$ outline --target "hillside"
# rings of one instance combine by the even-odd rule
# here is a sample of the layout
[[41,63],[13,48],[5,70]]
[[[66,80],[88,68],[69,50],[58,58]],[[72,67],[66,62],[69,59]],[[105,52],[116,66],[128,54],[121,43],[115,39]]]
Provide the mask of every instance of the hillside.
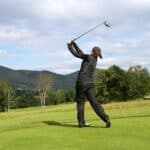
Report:
[[0,80],[7,80],[14,88],[31,89],[35,88],[36,86],[37,76],[42,73],[48,74],[52,76],[54,80],[54,83],[53,88],[56,89],[62,89],[73,88],[75,83],[76,75],[77,77],[77,72],[75,72],[71,74],[65,75],[58,74],[48,71],[41,71],[23,70],[15,70],[1,66],[0,67]]

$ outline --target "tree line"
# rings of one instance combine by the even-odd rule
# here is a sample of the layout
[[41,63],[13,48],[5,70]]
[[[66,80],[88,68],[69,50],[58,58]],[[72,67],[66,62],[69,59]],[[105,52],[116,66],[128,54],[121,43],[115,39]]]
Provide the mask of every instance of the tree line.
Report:
[[74,90],[72,89],[68,89],[66,90],[62,89],[55,91],[52,88],[53,83],[53,79],[51,75],[45,74],[41,74],[37,76],[37,86],[32,90],[17,89],[13,89],[7,81],[0,81],[0,112],[7,112],[11,109],[20,108],[30,107],[37,106],[41,106],[41,108],[45,108],[46,105],[54,105],[66,102],[73,102],[75,94]]
[[[140,66],[133,66],[128,69],[129,70],[124,70],[118,66],[114,65],[106,69],[100,69],[97,73],[95,83],[97,96],[99,101],[103,103],[106,103],[114,101],[126,101],[132,99],[140,98],[144,96],[145,95],[150,93],[150,75],[149,71],[145,68],[143,68]],[[66,90],[62,89],[55,91],[52,89],[52,85],[55,84],[53,79],[51,75],[45,74],[41,74],[37,76],[37,85],[34,90],[13,89],[10,84],[6,81],[0,81],[0,111],[4,111],[8,112],[10,110],[9,109],[30,107],[37,106],[41,106],[41,108],[43,108],[47,105],[54,105],[67,102],[72,102],[74,101],[75,93],[74,89],[68,89]]]
[[128,69],[129,70],[124,70],[118,66],[114,65],[107,69],[101,70],[99,71],[97,76],[96,83],[97,95],[100,102],[107,103],[113,101],[124,101],[132,99],[141,98],[145,97],[143,96],[150,93],[150,75],[149,71],[145,68],[143,68],[140,66],[133,66]]

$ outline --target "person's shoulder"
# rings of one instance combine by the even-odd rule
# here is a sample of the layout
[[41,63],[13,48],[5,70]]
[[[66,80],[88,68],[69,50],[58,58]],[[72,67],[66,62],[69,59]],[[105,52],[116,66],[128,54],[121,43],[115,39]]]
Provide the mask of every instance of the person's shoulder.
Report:
[[88,54],[83,54],[87,57],[90,57],[90,55]]
[[97,61],[97,57],[93,56],[94,55],[89,55],[88,58],[89,61]]
[[90,59],[90,55],[88,54],[84,54],[83,57],[84,60],[89,60]]
[[89,59],[94,59],[96,58],[92,55],[88,55]]

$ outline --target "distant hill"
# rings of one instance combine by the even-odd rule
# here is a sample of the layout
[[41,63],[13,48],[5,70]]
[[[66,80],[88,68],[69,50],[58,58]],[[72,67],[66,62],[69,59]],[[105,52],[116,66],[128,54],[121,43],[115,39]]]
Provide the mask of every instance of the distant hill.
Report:
[[54,83],[53,88],[56,89],[66,89],[73,88],[75,84],[75,81],[77,76],[77,72],[72,73],[70,74],[64,75],[58,74],[48,71],[41,71],[23,70],[15,70],[1,66],[0,67],[0,80],[6,80],[15,88],[28,89],[32,89],[36,87],[37,76],[42,73],[48,74],[52,76],[54,80]]

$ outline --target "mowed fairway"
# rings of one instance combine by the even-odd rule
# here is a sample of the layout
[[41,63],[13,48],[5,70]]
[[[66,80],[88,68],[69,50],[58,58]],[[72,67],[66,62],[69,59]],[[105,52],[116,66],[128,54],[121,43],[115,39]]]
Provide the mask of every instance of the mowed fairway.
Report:
[[110,115],[112,123],[112,127],[109,129],[104,128],[105,124],[98,118],[92,110],[88,103],[86,105],[86,115],[87,121],[93,125],[89,128],[78,128],[76,121],[76,108],[75,104],[65,104],[54,106],[49,106],[44,109],[38,108],[32,108],[26,109],[14,110],[8,113],[0,113],[0,150],[150,150],[150,100],[139,100],[137,101],[132,101],[125,103],[115,103],[104,105],[106,112]]

